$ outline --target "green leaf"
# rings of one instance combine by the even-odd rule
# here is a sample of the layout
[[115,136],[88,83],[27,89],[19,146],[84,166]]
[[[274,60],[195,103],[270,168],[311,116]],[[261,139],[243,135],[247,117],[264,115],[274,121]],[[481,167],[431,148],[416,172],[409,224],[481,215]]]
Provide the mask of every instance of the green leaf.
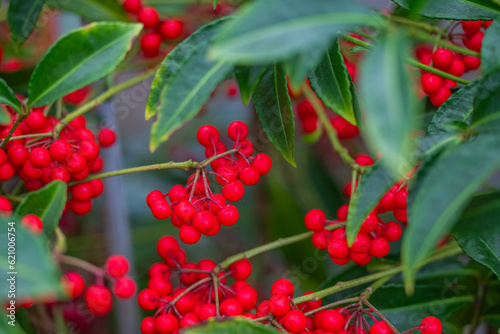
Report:
[[454,136],[459,132],[455,131],[450,131],[450,128],[446,124],[453,122],[462,122],[468,125],[470,125],[474,108],[474,100],[481,84],[481,80],[476,80],[463,87],[451,95],[449,99],[442,105],[438,109],[435,113],[429,125],[428,125],[425,137],[421,139],[420,146],[421,150],[425,152],[441,144],[446,140]]
[[366,218],[375,208],[383,196],[394,184],[397,180],[396,176],[387,170],[379,160],[365,173],[359,182],[355,192],[349,204],[349,208],[346,226],[346,233],[348,244],[352,245],[357,235],[362,224]]
[[309,77],[310,83],[317,95],[323,102],[328,107],[354,125],[356,125],[356,118],[354,113],[353,98],[351,91],[351,80],[341,53],[337,39],[334,43],[325,53],[319,64],[310,72]]
[[[493,20],[496,16],[500,14],[500,8],[491,1],[487,0],[441,0],[437,1],[429,1],[418,11],[420,15],[430,18],[457,20]],[[415,0],[392,0],[397,4],[408,10],[410,5]]]
[[[10,334],[26,334],[26,333],[20,326],[14,314],[14,318],[10,318],[8,314],[1,311],[0,315],[4,321],[0,322],[0,331],[1,333]],[[14,319],[16,320],[12,323],[16,325],[15,326],[7,324],[13,320]],[[6,307],[8,307],[7,304]]]
[[489,26],[485,33],[482,41],[481,54],[481,68],[484,76],[485,75],[499,68],[500,66],[500,20],[497,19]]
[[420,264],[434,248],[442,236],[450,231],[474,192],[494,172],[500,167],[500,138],[493,136],[483,135],[472,141],[448,148],[441,154],[429,159],[419,167],[416,177],[416,182],[410,189],[408,200],[408,218],[409,224],[403,239],[402,252],[403,272],[407,289],[410,293],[414,278]]
[[216,9],[218,0],[214,0],[212,1],[213,5],[213,9],[215,10]]
[[473,114],[471,127],[476,129],[479,131],[488,131],[497,132],[498,128],[500,128],[500,68],[488,74],[479,81],[481,81],[480,86],[476,95],[475,103],[476,109]]
[[72,0],[70,1],[60,1],[56,2],[56,6],[63,10],[72,12],[90,21],[112,21],[116,20],[120,21],[129,22],[130,21],[125,11],[118,1],[114,0]]
[[236,12],[234,20],[226,24],[220,32],[209,54],[212,59],[226,59],[237,63],[246,64],[266,63],[288,58],[312,47],[326,48],[335,37],[342,31],[358,25],[364,25],[373,20],[368,8],[352,1],[334,0],[325,1],[321,0],[260,0],[243,6]]
[[[16,299],[21,300],[25,297],[39,298],[48,297],[55,297],[62,294],[60,280],[60,273],[54,263],[48,244],[48,240],[44,234],[36,235],[32,234],[28,230],[21,226],[19,218],[12,216],[8,218],[0,218],[0,224],[3,228],[0,232],[0,270],[1,272],[0,289],[6,293],[9,291],[9,285],[7,279],[14,275],[16,276]],[[10,261],[8,247],[13,245],[15,243],[15,263],[13,268],[10,268],[9,259]],[[14,230],[7,230],[14,226]],[[13,272],[17,274],[9,274]]]
[[8,9],[8,23],[10,30],[11,42],[17,47],[21,46],[27,39],[30,35],[36,24],[45,2],[45,0],[11,0]]
[[93,23],[84,27],[74,30],[63,36],[49,48],[37,65],[30,80],[29,91],[28,109],[35,106],[42,106],[53,102],[67,94],[96,81],[111,73],[123,59],[130,48],[133,40],[142,29],[142,24],[135,24],[102,22],[100,23]]
[[226,319],[220,320],[211,319],[207,322],[204,322],[196,326],[187,327],[181,330],[183,334],[205,334],[238,333],[265,334],[279,334],[280,332],[272,327],[263,325],[259,323],[250,321],[242,317],[238,317],[227,320]]
[[7,110],[5,106],[1,105],[0,106],[0,125],[7,125],[11,124],[12,120],[12,118],[10,114]]
[[24,198],[16,210],[16,215],[22,217],[28,214],[35,214],[43,221],[45,234],[49,237],[51,236],[58,224],[63,212],[67,198],[67,184],[61,181],[53,181],[40,189],[29,193]]
[[275,64],[268,67],[256,90],[253,98],[256,111],[264,131],[269,139],[288,162],[295,167],[296,165],[294,155],[294,121],[290,98],[288,93],[285,70],[283,64]]
[[289,82],[293,89],[297,91],[300,90],[300,86],[304,83],[307,75],[318,63],[325,52],[321,46],[319,47],[312,47],[297,54],[285,60],[285,68],[286,66]]
[[0,104],[6,104],[12,107],[16,112],[20,113],[22,109],[20,101],[19,101],[14,92],[3,79],[0,78]]
[[365,111],[365,139],[374,155],[381,152],[388,168],[400,169],[400,164],[407,160],[412,149],[412,133],[415,128],[416,117],[418,109],[413,82],[410,77],[405,63],[406,53],[408,49],[408,39],[398,31],[392,31],[379,41],[366,57],[361,66],[360,95],[361,103]]
[[500,215],[500,192],[494,192],[485,194],[475,197],[454,228],[453,233],[458,243],[462,249],[468,256],[492,270],[500,280],[500,227],[498,224],[498,218]]
[[227,78],[233,69],[232,65],[223,60],[211,61],[206,58],[208,47],[220,25],[225,19],[221,19],[202,27],[190,37],[176,47],[165,59],[153,82],[152,89],[148,101],[148,106],[145,117],[149,118],[157,112],[159,116],[152,126],[150,144],[150,150],[154,151],[161,142],[165,141],[177,130],[196,115],[210,96],[212,92],[219,83]]
[[267,67],[259,65],[253,66],[235,66],[235,74],[238,84],[242,100],[245,105],[249,104],[250,99],[258,85],[261,79],[264,74]]

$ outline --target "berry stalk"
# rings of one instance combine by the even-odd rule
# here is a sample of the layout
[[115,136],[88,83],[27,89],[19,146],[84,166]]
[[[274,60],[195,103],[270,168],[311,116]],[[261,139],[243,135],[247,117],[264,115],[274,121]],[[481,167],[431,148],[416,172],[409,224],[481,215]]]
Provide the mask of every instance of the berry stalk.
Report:
[[425,42],[429,42],[448,49],[462,54],[480,58],[481,57],[481,53],[461,47],[457,45],[441,39],[437,40],[432,36],[430,36],[426,34],[413,31],[410,32],[410,33],[412,37]]

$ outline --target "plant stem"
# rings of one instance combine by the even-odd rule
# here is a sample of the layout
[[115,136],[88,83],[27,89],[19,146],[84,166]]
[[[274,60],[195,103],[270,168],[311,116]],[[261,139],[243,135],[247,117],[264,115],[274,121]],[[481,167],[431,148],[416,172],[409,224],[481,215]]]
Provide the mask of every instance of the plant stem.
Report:
[[10,138],[10,140],[23,139],[28,138],[45,137],[49,137],[53,136],[53,133],[51,132],[47,133],[33,134],[25,135],[15,136]]
[[59,254],[58,259],[60,262],[71,266],[78,267],[94,274],[97,276],[102,277],[106,274],[105,273],[104,269],[85,261],[78,258],[73,257],[64,255],[60,255]]
[[[407,63],[412,66],[426,71],[437,75],[444,78],[449,79],[458,83],[467,85],[470,81],[450,74],[439,70],[430,66],[425,65],[416,60],[412,58],[408,57],[406,60]],[[353,44],[369,49],[373,48],[373,45],[364,41],[358,39],[354,37],[344,34],[341,38]]]
[[5,197],[11,201],[17,202],[20,203],[24,200],[22,197],[18,196],[5,194],[5,195],[2,196]]
[[490,0],[490,1],[499,6],[500,6],[500,0]]
[[11,138],[13,134],[19,125],[25,118],[26,117],[24,112],[22,112],[17,118],[6,137],[5,138],[0,146],[3,150]]
[[98,106],[111,97],[120,92],[150,77],[156,73],[156,67],[154,70],[143,73],[129,80],[110,88],[103,93],[97,97],[91,100],[80,107],[66,116],[58,123],[54,129],[54,135],[58,137],[64,126],[73,120],[77,117],[89,111]]
[[481,57],[481,53],[458,46],[445,40],[440,39],[436,41],[435,37],[431,36],[428,35],[424,33],[416,32],[412,31],[410,33],[413,37],[417,39],[425,42],[434,43],[440,46],[444,47],[448,49],[462,54],[480,58]]
[[[305,240],[309,238],[313,235],[313,232],[306,232],[289,237],[285,238],[280,238],[274,241],[264,245],[259,246],[249,250],[234,255],[227,258],[218,265],[221,270],[225,269],[233,263],[242,259],[247,259],[262,253],[282,247],[288,245]],[[341,225],[327,225],[324,229],[333,230],[342,226]]]
[[394,333],[399,334],[399,331],[390,323],[386,317],[371,304],[368,300],[364,299],[363,298],[362,302],[377,314],[392,330]]
[[348,151],[341,143],[337,135],[336,131],[333,127],[324,109],[316,95],[312,89],[307,85],[303,85],[303,92],[306,97],[309,101],[313,107],[328,136],[334,150],[334,151],[338,153],[344,162],[354,170],[362,174],[367,170],[365,167],[358,164],[356,162],[350,155]]
[[444,31],[438,27],[430,25],[430,24],[422,22],[416,22],[412,20],[403,17],[397,16],[387,16],[387,17],[390,21],[402,24],[408,26],[412,27],[417,28],[431,34],[440,34],[444,35],[446,31]]
[[218,290],[218,274],[216,273],[212,273],[212,277],[214,289],[215,298],[216,312],[216,316],[219,317],[220,315],[220,308]]
[[305,312],[305,316],[309,316],[314,314],[318,312],[323,310],[332,308],[340,305],[357,302],[359,301],[359,297],[352,297],[354,298],[350,298],[342,300],[325,305],[313,310],[306,313]]

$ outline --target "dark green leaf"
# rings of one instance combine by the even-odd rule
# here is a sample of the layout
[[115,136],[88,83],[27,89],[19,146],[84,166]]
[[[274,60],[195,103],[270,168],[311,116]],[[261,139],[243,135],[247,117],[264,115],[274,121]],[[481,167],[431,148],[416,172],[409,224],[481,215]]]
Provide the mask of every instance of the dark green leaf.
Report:
[[288,77],[289,82],[293,90],[300,90],[300,85],[304,83],[307,75],[317,64],[325,52],[321,46],[319,47],[312,47],[299,53],[285,61]]
[[485,33],[482,41],[481,54],[481,68],[484,76],[485,75],[499,68],[500,66],[500,22],[497,18],[488,28]]
[[[1,333],[10,334],[26,334],[26,332],[21,328],[15,315],[14,314],[14,318],[10,318],[6,313],[2,312],[1,311],[0,315],[4,321],[0,322],[0,331]],[[16,325],[15,326],[7,324],[13,320],[14,319],[16,320],[12,323]],[[7,304],[6,307],[8,307]]]
[[9,4],[8,13],[8,22],[10,30],[10,35],[12,43],[16,46],[21,46],[27,39],[30,35],[36,24],[45,2],[45,0],[11,0]]
[[102,22],[92,24],[72,31],[58,40],[44,55],[37,65],[30,80],[28,107],[47,105],[61,97],[110,74],[123,59],[130,48],[133,40],[143,28],[141,24],[114,23]]
[[272,327],[263,325],[259,323],[250,321],[242,317],[238,317],[228,320],[216,320],[212,319],[207,322],[204,322],[199,325],[185,328],[180,331],[181,334],[211,334],[234,333],[268,334],[279,334],[280,332],[276,329]]
[[60,9],[72,12],[79,15],[88,20],[93,21],[111,21],[115,20],[128,22],[129,20],[125,11],[118,1],[114,0],[72,0],[70,1],[57,1],[56,4]]
[[380,201],[384,194],[393,186],[397,179],[395,175],[389,172],[379,160],[377,163],[372,166],[359,182],[355,192],[350,202],[346,226],[346,234],[349,245],[353,243],[357,235],[362,224],[368,215],[370,214]]
[[195,116],[209,98],[212,92],[219,83],[228,77],[228,74],[232,72],[233,66],[223,60],[211,61],[206,58],[208,47],[220,25],[226,19],[222,19],[213,22],[201,28],[192,36],[177,46],[175,50],[164,61],[153,82],[146,113],[146,119],[158,112],[158,117],[152,126],[150,144],[150,150],[154,151],[160,143],[167,140],[171,134]]
[[480,87],[478,89],[475,102],[476,109],[473,114],[472,119],[472,127],[480,131],[491,131],[496,132],[500,126],[500,67],[498,69],[490,73],[481,79]]
[[209,54],[212,59],[224,59],[243,64],[266,63],[286,58],[313,47],[327,48],[330,42],[342,31],[357,25],[364,25],[373,20],[369,8],[360,5],[352,1],[334,0],[325,1],[321,0],[261,0],[244,6],[235,14],[235,20],[228,22],[218,35],[216,41]]
[[44,233],[49,237],[51,236],[58,224],[63,212],[67,198],[67,184],[61,181],[53,181],[39,190],[28,193],[16,210],[16,215],[22,217],[28,214],[35,214],[44,222]]
[[458,243],[468,256],[492,270],[500,280],[500,227],[498,223],[498,218],[500,215],[500,193],[496,192],[481,195],[474,198],[467,210],[463,214],[453,232]]
[[21,111],[21,104],[14,92],[3,79],[0,78],[0,104],[6,104],[12,107],[16,112],[20,113]]
[[408,47],[408,39],[398,31],[392,31],[379,41],[366,57],[361,66],[360,94],[361,104],[365,111],[364,120],[366,141],[374,154],[383,154],[387,167],[397,170],[401,169],[401,163],[407,161],[412,148],[411,134],[416,127],[416,116],[418,112],[418,104],[416,99],[414,86],[408,72],[405,60]]
[[337,39],[334,44],[325,52],[323,57],[317,66],[312,70],[308,76],[312,87],[315,91],[317,95],[324,103],[328,107],[351,123],[356,125],[356,119],[352,100],[353,98],[351,91],[351,80],[341,53]]
[[[426,5],[417,12],[422,15],[429,18],[460,20],[491,20],[500,14],[500,7],[499,7],[491,1],[487,0],[440,0],[438,1],[428,1]],[[404,8],[409,9],[410,4],[414,0],[392,0],[396,3]]]
[[[61,295],[60,273],[53,261],[51,253],[48,247],[48,241],[44,234],[34,235],[20,225],[20,220],[16,217],[12,216],[8,218],[0,218],[0,224],[3,228],[0,232],[0,269],[2,273],[0,284],[0,289],[6,293],[9,289],[7,278],[15,274],[8,274],[15,271],[16,275],[16,299],[21,300],[25,297],[40,298]],[[12,234],[7,233],[15,233],[15,263],[14,268],[10,268],[9,260],[8,247],[14,244],[8,242],[12,240]],[[12,225],[16,230],[13,232],[8,230]],[[14,222],[14,224],[9,224],[9,222]]]
[[492,136],[480,136],[473,141],[464,142],[459,145],[449,148],[440,155],[428,160],[428,163],[422,164],[416,176],[416,182],[410,189],[408,200],[408,218],[409,224],[403,239],[402,254],[405,282],[409,291],[411,291],[411,285],[420,264],[434,248],[442,236],[450,231],[474,192],[488,177],[500,167],[500,138]]
[[294,124],[293,115],[290,98],[288,92],[285,71],[282,64],[277,64],[269,66],[261,80],[256,90],[253,98],[256,111],[265,133],[269,139],[278,150],[289,163],[295,166],[294,151]]
[[257,65],[253,66],[235,66],[235,73],[243,103],[247,105],[262,77],[266,70],[266,66]]

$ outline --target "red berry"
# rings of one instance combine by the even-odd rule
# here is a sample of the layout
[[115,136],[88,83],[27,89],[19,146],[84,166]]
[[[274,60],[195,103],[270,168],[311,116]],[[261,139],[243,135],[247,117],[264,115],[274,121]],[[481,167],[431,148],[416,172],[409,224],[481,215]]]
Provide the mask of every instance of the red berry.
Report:
[[6,181],[10,179],[14,176],[15,172],[15,170],[13,166],[10,162],[7,162],[0,166],[0,181]]
[[286,314],[283,319],[283,325],[286,330],[291,333],[295,334],[303,332],[305,330],[307,323],[307,319],[303,312],[296,310],[292,310]]
[[376,215],[372,213],[370,213],[363,223],[360,229],[360,232],[368,234],[372,232],[377,228],[378,224],[378,219]]
[[305,216],[304,221],[306,228],[312,231],[317,232],[318,232],[324,229],[325,224],[326,216],[324,212],[318,209],[313,209],[309,211],[308,211],[306,215]]
[[25,148],[21,145],[17,144],[14,144],[8,149],[7,154],[9,162],[14,166],[19,167],[21,167],[28,159],[29,155]]
[[242,259],[235,262],[229,266],[229,271],[231,272],[231,276],[236,280],[245,280],[251,275],[252,271],[252,267],[251,262],[247,259]]
[[424,73],[421,77],[421,83],[423,91],[427,94],[432,94],[438,92],[442,84],[442,82],[441,77],[431,73]]
[[459,77],[463,75],[465,71],[465,66],[464,62],[458,59],[454,59],[452,62],[451,66],[449,67],[447,71],[448,73],[453,75]]
[[178,326],[177,318],[174,315],[170,314],[164,314],[159,316],[158,316],[155,321],[155,328],[157,333],[160,334],[168,334],[172,333],[177,330]]
[[191,221],[196,213],[196,209],[194,207],[189,201],[185,200],[178,203],[175,208],[175,213],[178,218],[182,221],[187,223]]
[[94,191],[93,194],[93,198],[95,198],[101,195],[104,189],[104,185],[102,180],[101,179],[97,179],[95,180],[91,180],[90,183],[92,186]]
[[395,218],[399,221],[403,223],[406,223],[407,221],[407,210],[405,209],[398,209],[393,212]]
[[175,202],[184,200],[188,200],[189,196],[188,192],[185,189],[182,185],[174,185],[170,190],[168,194],[168,196],[171,202]]
[[35,110],[31,111],[29,115],[25,121],[26,125],[30,128],[30,130],[34,131],[42,129],[45,125],[46,119],[42,111],[33,111]]
[[146,202],[149,208],[155,201],[164,198],[164,196],[161,191],[157,190],[153,190],[148,194],[146,198]]
[[339,258],[343,258],[349,255],[349,248],[346,240],[338,238],[331,238],[328,244],[328,253],[329,253],[331,257]]
[[50,179],[53,180],[60,180],[66,183],[68,183],[71,177],[69,173],[64,167],[60,167],[53,170],[50,174]]
[[393,332],[391,328],[389,327],[385,321],[376,321],[370,328],[370,334],[393,334]]
[[242,169],[241,169],[239,173],[239,178],[243,184],[250,186],[257,184],[260,178],[260,172],[257,168],[251,167],[246,167]]
[[464,45],[469,49],[477,52],[481,52],[482,42],[484,36],[484,32],[478,31],[470,37],[468,38],[465,37],[463,40]]
[[203,146],[208,147],[213,145],[213,143],[218,142],[219,138],[219,133],[218,131],[214,126],[210,125],[203,125],[198,129],[197,134],[197,139],[199,143]]
[[84,297],[86,305],[89,311],[94,314],[102,316],[107,314],[111,310],[112,304],[112,295],[110,291],[106,287],[102,286],[93,285],[88,287],[85,293]]
[[237,221],[239,217],[239,213],[237,208],[233,205],[229,204],[226,204],[217,214],[217,218],[221,225],[230,226],[234,225]]
[[182,33],[183,28],[183,24],[181,21],[177,20],[167,20],[163,22],[162,22],[160,26],[159,30],[163,38],[167,39],[168,40],[173,40],[179,38]]
[[99,133],[98,135],[98,139],[99,143],[102,147],[109,147],[113,145],[116,140],[116,135],[114,131],[112,129],[108,128],[102,128]]
[[203,304],[205,305],[201,305],[198,311],[198,317],[200,321],[203,321],[216,316],[216,305],[214,304]]
[[160,35],[158,33],[154,32],[148,32],[141,37],[141,49],[147,54],[156,55],[159,51],[161,44],[162,40]]
[[138,13],[138,18],[137,16],[138,22],[139,22],[143,24],[145,29],[155,28],[158,25],[159,21],[159,17],[158,13],[156,9],[152,7],[143,7]]
[[467,55],[463,57],[462,60],[467,71],[473,70],[478,69],[481,63],[481,58],[476,57]]
[[[246,139],[241,141],[240,141],[238,145],[237,144],[238,151],[242,154],[246,156],[250,156],[253,154],[254,150],[253,144],[248,140]],[[234,147],[237,145],[235,144],[236,145],[232,147]]]
[[127,259],[123,256],[121,255],[112,255],[106,260],[105,267],[106,270],[109,275],[114,278],[121,277],[128,273],[129,269],[129,263]]
[[350,248],[353,252],[360,253],[364,253],[369,251],[371,244],[371,240],[370,238],[367,234],[363,233],[358,233],[353,244],[352,244]]
[[248,311],[253,309],[256,305],[257,304],[258,296],[257,292],[254,288],[250,286],[246,286],[239,289],[236,293],[236,299],[239,301],[242,306],[244,311]]
[[76,173],[80,172],[86,167],[86,163],[87,163],[85,158],[82,154],[78,153],[72,153],[66,160],[66,167],[69,173]]
[[147,317],[143,319],[141,323],[140,328],[142,334],[157,334],[155,326],[155,318],[153,317]]
[[400,225],[398,223],[394,222],[388,222],[386,228],[384,235],[384,237],[387,241],[392,242],[399,240],[402,234],[402,229]]
[[374,164],[374,161],[370,156],[361,154],[355,158],[356,163],[362,166],[369,166]]
[[85,289],[85,282],[82,276],[79,274],[75,272],[70,272],[66,273],[62,280],[62,285],[65,292],[68,296],[72,298],[76,298],[82,295]]
[[441,106],[451,95],[452,94],[451,90],[447,87],[446,86],[442,86],[437,93],[436,93],[429,95],[430,100],[433,105],[437,107]]
[[4,150],[0,148],[0,166],[1,166],[7,162],[7,156]]
[[433,53],[432,58],[433,66],[439,69],[443,70],[447,70],[451,65],[454,58],[453,54],[450,50],[442,48],[439,48]]
[[165,198],[161,198],[152,203],[151,207],[151,211],[153,215],[156,219],[163,220],[168,219],[171,215],[172,211],[168,202]]
[[38,179],[42,177],[43,173],[44,172],[40,169],[39,168],[33,167],[29,160],[27,160],[24,165],[22,169],[22,170],[29,178],[34,179]]
[[28,214],[21,219],[21,226],[22,226],[28,229],[31,233],[36,234],[40,234],[43,230],[43,223],[41,219],[37,216],[33,214]]
[[493,22],[493,20],[486,20],[488,21],[483,21],[482,23],[485,28],[486,29],[490,28],[489,27]]
[[98,156],[100,152],[100,148],[98,144],[94,141],[91,141],[85,140],[80,143],[80,148],[79,150],[86,160],[87,161],[94,161]]
[[180,249],[180,246],[178,242],[174,237],[170,236],[162,236],[164,237],[160,238],[157,244],[157,250],[158,254],[163,258],[166,259],[170,257]]
[[375,257],[380,258],[384,257],[388,255],[390,250],[390,246],[386,239],[384,238],[378,238],[374,240],[373,240],[369,251],[370,255],[374,256]]
[[276,295],[281,294],[289,297],[293,297],[294,291],[294,287],[292,283],[287,279],[281,278],[283,279],[279,279],[275,282],[274,283],[271,288],[271,295]]
[[238,174],[234,169],[227,166],[221,166],[216,170],[216,174],[218,174],[215,178],[218,183],[223,186],[230,182],[235,180],[238,178]]
[[198,211],[193,218],[192,223],[194,228],[201,232],[206,232],[212,229],[214,225],[215,216],[209,211],[205,210],[201,210],[203,211]]
[[147,311],[151,311],[157,308],[157,307],[159,303],[158,299],[159,297],[158,293],[154,290],[152,289],[144,289],[139,293],[137,298],[139,306],[144,310]]
[[241,141],[245,140],[248,135],[248,127],[244,122],[240,121],[233,121],[228,127],[228,135],[231,140],[236,141]]
[[339,138],[340,139],[349,139],[354,137],[358,135],[359,131],[358,127],[353,125],[339,115],[335,115],[331,120],[332,125],[336,131]]
[[179,232],[179,237],[183,243],[188,244],[193,244],[197,243],[200,239],[201,237],[201,233],[196,229],[192,226],[186,225],[184,225],[180,227]]
[[223,301],[220,305],[220,312],[222,315],[231,316],[235,316],[242,315],[243,313],[243,308],[240,302],[235,298],[228,298]]
[[113,286],[113,291],[117,297],[125,299],[131,298],[135,293],[136,291],[136,284],[134,280],[129,277],[119,277],[115,282]]
[[461,24],[464,31],[469,34],[473,34],[479,31],[482,26],[482,21],[478,20],[476,21],[461,21]]
[[0,196],[0,216],[7,217],[12,213],[12,205],[10,201],[6,198],[2,196]]
[[125,0],[123,4],[123,8],[128,12],[132,14],[136,14],[141,10],[142,6],[141,0]]
[[432,316],[427,316],[429,317],[426,317],[422,320],[420,325],[421,329],[421,334],[441,334],[442,332],[442,325],[441,321],[437,318]]
[[30,164],[38,168],[43,168],[48,166],[50,162],[50,154],[48,150],[44,148],[40,147],[37,147],[30,152],[29,157]]
[[272,296],[269,301],[270,312],[274,315],[278,317],[284,316],[290,309],[290,302],[286,296],[279,294]]
[[239,181],[238,180],[234,180],[229,183],[222,188],[222,193],[225,199],[229,201],[235,202],[240,200],[243,196],[245,191],[243,184]]
[[330,231],[326,230],[322,230],[322,231],[314,233],[311,239],[312,243],[314,247],[320,250],[326,250],[328,246],[328,240],[330,233]]
[[339,332],[344,326],[345,321],[343,317],[335,310],[330,309],[324,311],[321,317],[321,327],[327,331],[335,332]]
[[251,166],[257,168],[259,171],[261,175],[263,175],[267,174],[270,170],[272,166],[272,161],[270,157],[266,154],[264,153],[260,153],[255,156],[255,157],[252,163],[251,162]]
[[71,190],[72,198],[78,201],[82,201],[83,202],[91,200],[94,196],[94,188],[90,182],[82,182],[84,183],[75,184],[77,185],[73,186]]

